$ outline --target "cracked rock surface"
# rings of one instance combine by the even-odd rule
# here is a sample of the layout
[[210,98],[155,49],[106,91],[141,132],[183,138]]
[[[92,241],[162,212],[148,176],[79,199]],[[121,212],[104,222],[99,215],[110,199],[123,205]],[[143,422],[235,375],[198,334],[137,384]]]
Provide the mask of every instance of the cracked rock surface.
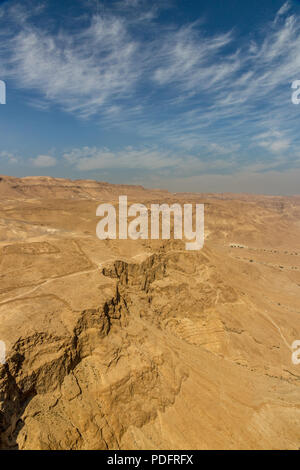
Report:
[[[45,178],[18,178],[1,177],[0,189],[0,340],[6,344],[6,363],[0,366],[0,449],[298,449],[300,445],[300,366],[293,364],[291,345],[300,335],[300,198],[235,195],[174,194],[131,186],[116,186],[102,183]],[[113,240],[99,241],[95,234],[97,205],[104,201],[116,204],[119,195],[128,194],[129,202],[154,203],[205,203],[205,245],[201,251],[187,251],[181,240]]]

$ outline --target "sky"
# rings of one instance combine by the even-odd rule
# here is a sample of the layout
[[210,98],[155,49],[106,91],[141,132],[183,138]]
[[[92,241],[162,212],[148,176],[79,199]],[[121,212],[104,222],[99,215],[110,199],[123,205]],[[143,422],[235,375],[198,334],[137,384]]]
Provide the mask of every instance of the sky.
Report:
[[6,104],[0,104],[0,173],[15,176],[44,175],[77,179],[93,179],[115,183],[138,184],[175,191],[212,192],[243,192],[286,195],[299,194],[300,166],[300,107],[292,102],[292,82],[300,79],[300,0],[254,0],[250,2],[237,0],[49,0],[0,1],[0,79],[6,83]]

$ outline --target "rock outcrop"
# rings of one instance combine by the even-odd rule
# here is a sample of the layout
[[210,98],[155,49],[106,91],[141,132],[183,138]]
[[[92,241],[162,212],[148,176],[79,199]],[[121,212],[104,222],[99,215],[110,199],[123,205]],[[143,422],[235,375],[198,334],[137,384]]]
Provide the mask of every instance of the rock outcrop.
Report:
[[[203,251],[188,252],[181,241],[112,240],[100,241],[95,236],[97,203],[124,193],[124,187],[110,185],[109,194],[97,183],[46,179],[30,181],[2,177],[3,196],[0,208],[0,340],[6,344],[6,363],[0,366],[0,445],[2,449],[252,449],[297,449],[300,445],[300,367],[292,363],[292,342],[300,337],[299,311],[300,253],[299,198],[274,198],[258,196],[167,194],[165,202],[204,202],[206,206],[206,241]],[[130,187],[131,198],[147,204],[162,197],[162,192]],[[46,197],[38,188],[46,186]]]

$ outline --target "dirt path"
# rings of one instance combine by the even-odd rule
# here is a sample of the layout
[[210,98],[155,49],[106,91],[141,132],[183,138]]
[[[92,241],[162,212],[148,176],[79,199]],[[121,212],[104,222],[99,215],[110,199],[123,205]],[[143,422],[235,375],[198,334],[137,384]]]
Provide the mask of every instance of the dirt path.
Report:
[[[0,302],[0,305],[3,305],[7,303],[11,303],[12,301],[20,299],[26,297],[31,294],[35,292],[40,288],[48,285],[49,284],[62,279],[74,277],[80,275],[88,274],[96,272],[100,270],[104,265],[113,261],[115,261],[119,258],[111,258],[97,265],[97,267],[93,269],[82,271],[80,271],[53,278],[48,279],[44,281],[38,285],[24,293],[18,295],[4,300]],[[141,253],[139,254],[134,256],[130,259],[135,259],[143,256],[147,253]]]

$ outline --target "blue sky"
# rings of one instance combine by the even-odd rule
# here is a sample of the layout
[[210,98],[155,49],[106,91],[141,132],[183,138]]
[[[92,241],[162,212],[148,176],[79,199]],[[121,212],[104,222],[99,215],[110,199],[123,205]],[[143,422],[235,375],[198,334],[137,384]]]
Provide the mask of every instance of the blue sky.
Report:
[[300,78],[300,1],[254,0],[250,2],[235,0],[161,0],[157,2],[142,0],[77,0],[21,1],[8,0],[0,2],[0,79],[5,80],[7,88],[7,105],[0,105],[0,173],[19,176],[43,175],[104,180],[116,183],[130,183],[170,189],[174,191],[247,192],[278,194],[299,194],[300,163],[299,128],[300,107],[291,103],[291,83]]

